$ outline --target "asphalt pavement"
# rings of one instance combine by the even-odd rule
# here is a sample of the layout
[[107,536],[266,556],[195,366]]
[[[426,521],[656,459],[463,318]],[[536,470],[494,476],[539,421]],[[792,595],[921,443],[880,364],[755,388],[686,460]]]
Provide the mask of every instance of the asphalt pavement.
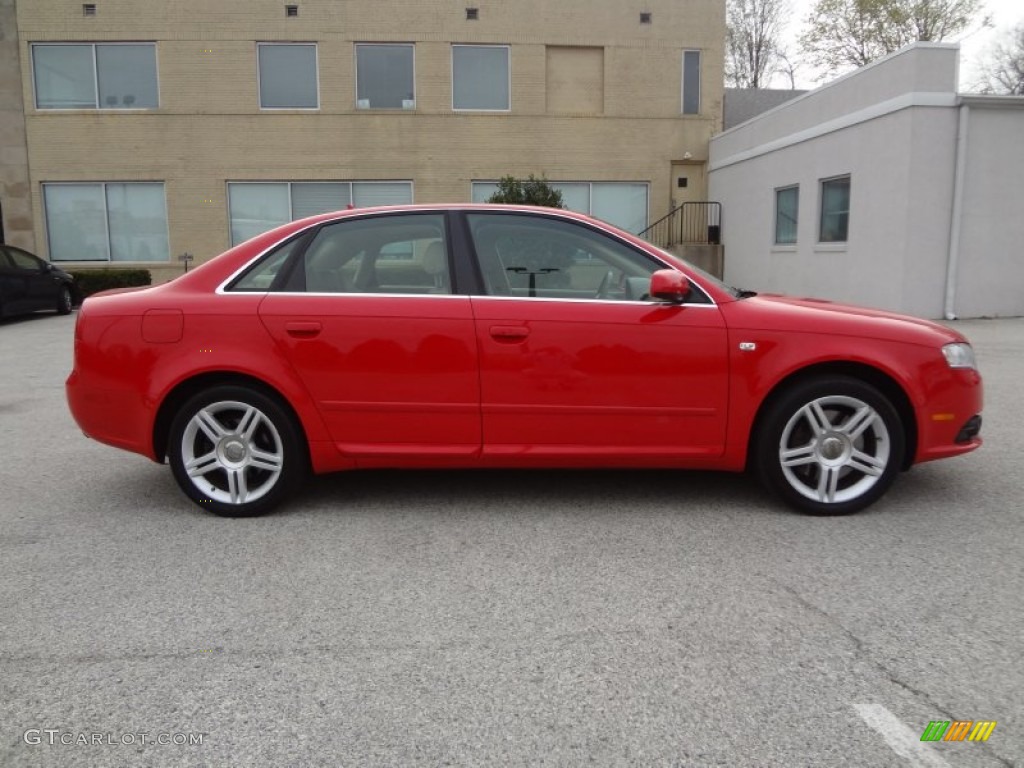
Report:
[[[0,323],[0,766],[372,766],[627,765],[688,766],[1024,766],[1024,429],[1024,318],[955,323],[975,344],[986,386],[985,447],[969,456],[919,466],[903,476],[880,503],[857,515],[834,519],[799,516],[766,496],[750,478],[726,474],[661,472],[371,472],[318,478],[273,516],[246,520],[217,519],[195,506],[176,489],[169,468],[88,440],[78,431],[65,405],[63,383],[71,367],[73,317],[39,316]],[[924,729],[934,720],[997,721],[988,742],[920,742]]]

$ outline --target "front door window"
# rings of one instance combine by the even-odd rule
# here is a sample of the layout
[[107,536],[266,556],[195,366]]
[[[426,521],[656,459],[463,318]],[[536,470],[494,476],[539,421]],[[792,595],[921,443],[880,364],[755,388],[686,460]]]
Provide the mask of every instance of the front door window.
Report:
[[648,299],[651,273],[666,266],[589,224],[535,214],[467,213],[467,217],[485,286],[485,295],[471,297],[480,361],[480,390],[484,457],[502,463],[512,457],[519,463],[561,457],[567,460],[617,464],[640,453],[670,462],[681,457],[720,456],[724,445],[727,403],[727,332],[719,310],[697,287],[686,305],[671,305]]
[[645,301],[651,274],[663,266],[645,255],[596,230],[559,219],[527,215],[501,214],[469,214],[468,218],[487,294],[495,296],[511,296],[519,298],[584,299],[615,301]]

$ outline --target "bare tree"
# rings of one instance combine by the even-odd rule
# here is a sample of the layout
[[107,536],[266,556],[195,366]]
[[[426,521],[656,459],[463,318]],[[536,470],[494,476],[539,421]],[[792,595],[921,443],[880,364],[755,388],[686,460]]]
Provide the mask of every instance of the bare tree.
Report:
[[817,0],[808,19],[806,30],[800,39],[801,48],[814,66],[822,70],[823,78],[848,69],[863,66],[915,41],[940,41],[958,34],[976,23],[986,25],[990,23],[987,18],[979,18],[982,8],[982,0]]
[[785,51],[780,51],[778,55],[778,65],[776,71],[788,80],[790,90],[796,90],[796,72],[800,67],[800,63],[793,60],[791,56]]
[[994,94],[1024,95],[1024,21],[1015,28],[1005,33],[980,63],[981,77],[976,85],[980,92]]
[[765,88],[777,68],[777,64],[782,48],[779,40],[788,4],[786,0],[728,0],[727,14],[726,69],[726,83],[734,87],[749,88]]

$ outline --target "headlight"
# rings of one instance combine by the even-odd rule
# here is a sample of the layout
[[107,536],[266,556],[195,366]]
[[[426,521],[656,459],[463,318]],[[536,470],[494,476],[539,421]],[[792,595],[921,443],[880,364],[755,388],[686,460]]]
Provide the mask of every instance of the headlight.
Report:
[[972,347],[966,343],[951,343],[942,347],[943,354],[948,364],[951,368],[972,369],[976,368],[975,356]]

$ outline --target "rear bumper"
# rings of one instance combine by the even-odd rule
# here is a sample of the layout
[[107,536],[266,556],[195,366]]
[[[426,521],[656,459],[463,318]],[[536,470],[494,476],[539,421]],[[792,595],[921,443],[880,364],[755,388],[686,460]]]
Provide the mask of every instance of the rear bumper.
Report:
[[67,401],[73,418],[86,436],[112,446],[144,455],[156,461],[152,448],[149,413],[140,400],[138,394],[128,389],[102,388],[88,385],[78,371],[74,369],[65,383]]

